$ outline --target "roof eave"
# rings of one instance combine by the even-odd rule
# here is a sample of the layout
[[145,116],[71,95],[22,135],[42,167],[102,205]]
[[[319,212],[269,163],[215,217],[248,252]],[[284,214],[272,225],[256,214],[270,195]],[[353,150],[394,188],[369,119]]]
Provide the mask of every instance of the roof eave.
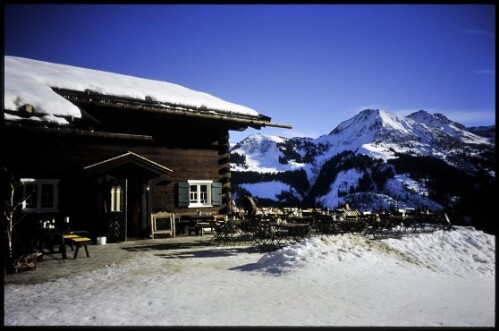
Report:
[[53,88],[54,91],[60,94],[71,102],[79,104],[93,104],[104,105],[111,109],[127,109],[164,114],[211,120],[219,120],[246,125],[258,129],[262,127],[277,127],[290,129],[293,127],[288,124],[272,123],[270,117],[263,115],[254,116],[250,115],[216,110],[205,108],[198,108],[151,101],[134,99],[104,95],[89,91],[85,92],[76,91]]

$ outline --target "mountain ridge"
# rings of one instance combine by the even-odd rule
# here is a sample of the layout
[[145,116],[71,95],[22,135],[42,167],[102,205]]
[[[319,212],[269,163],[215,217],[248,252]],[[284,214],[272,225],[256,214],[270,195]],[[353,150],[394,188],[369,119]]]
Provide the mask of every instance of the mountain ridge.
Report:
[[[383,209],[399,207],[435,210],[449,208],[454,205],[473,200],[465,190],[474,191],[472,182],[479,179],[481,186],[489,187],[495,180],[495,136],[491,127],[484,127],[471,130],[441,114],[431,114],[421,109],[404,117],[380,109],[365,109],[339,125],[328,133],[315,138],[298,137],[286,138],[261,134],[251,135],[231,147],[231,172],[236,175],[233,182],[235,199],[251,192],[250,183],[246,181],[244,173],[252,174],[252,184],[256,183],[258,174],[263,178],[260,183],[270,182],[272,177],[280,173],[294,174],[286,180],[290,190],[275,192],[275,198],[266,198],[266,204],[284,204],[297,201],[306,206],[322,206],[332,209],[360,195],[368,200],[386,201],[385,206],[362,204],[364,209]],[[462,186],[443,192],[437,185],[452,187],[444,177],[430,168],[422,169],[431,166],[449,172],[456,171]],[[299,185],[301,193],[286,200],[281,198],[293,195]],[[421,169],[410,167],[410,162],[424,165]],[[378,198],[367,198],[369,194],[376,194]],[[418,182],[419,188],[413,186]],[[269,185],[268,190],[274,189]]]

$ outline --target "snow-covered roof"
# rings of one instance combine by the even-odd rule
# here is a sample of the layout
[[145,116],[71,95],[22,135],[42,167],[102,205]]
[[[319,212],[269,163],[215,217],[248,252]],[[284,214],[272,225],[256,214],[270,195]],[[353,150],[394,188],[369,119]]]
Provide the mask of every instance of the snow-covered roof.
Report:
[[[12,56],[4,56],[4,71],[4,110],[16,111],[25,104],[31,105],[39,120],[65,124],[64,117],[70,117],[81,118],[82,114],[78,107],[53,90],[55,88],[82,92],[89,91],[102,95],[121,97],[140,100],[150,100],[179,106],[190,110],[203,109],[230,114],[235,114],[259,118],[259,113],[247,107],[229,102],[205,93],[189,89],[179,85],[167,82],[146,79],[119,74],[59,64]],[[23,119],[10,111],[10,114],[5,113],[5,118],[9,120]]]

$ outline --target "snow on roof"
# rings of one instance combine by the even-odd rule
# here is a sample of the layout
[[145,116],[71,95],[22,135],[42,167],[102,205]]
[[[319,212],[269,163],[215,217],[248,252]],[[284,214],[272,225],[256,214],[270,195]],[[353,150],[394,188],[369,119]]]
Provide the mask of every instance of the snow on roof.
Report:
[[[58,88],[84,92],[88,90],[104,95],[123,97],[141,100],[150,99],[154,101],[163,102],[195,109],[201,108],[258,117],[258,112],[249,108],[222,100],[209,94],[189,89],[173,83],[140,78],[119,74],[65,65],[12,56],[4,56],[4,66],[4,110],[16,111],[25,104],[31,104],[37,114],[45,114],[41,121],[55,121],[56,116],[69,116],[80,118],[81,114],[79,108],[51,89]],[[22,118],[14,115],[5,114],[6,119],[14,120]],[[59,117],[59,123],[66,120]]]

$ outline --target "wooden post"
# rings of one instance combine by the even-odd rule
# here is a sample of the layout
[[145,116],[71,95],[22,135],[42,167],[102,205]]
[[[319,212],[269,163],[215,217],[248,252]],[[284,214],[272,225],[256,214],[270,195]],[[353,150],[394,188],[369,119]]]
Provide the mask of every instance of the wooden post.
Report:
[[230,148],[229,137],[228,133],[220,138],[218,142],[219,147],[220,165],[219,172],[222,176],[222,191],[224,196],[223,203],[225,206],[222,211],[222,213],[231,213],[230,207],[231,195],[230,188],[231,190],[230,176],[231,178],[230,167]]

